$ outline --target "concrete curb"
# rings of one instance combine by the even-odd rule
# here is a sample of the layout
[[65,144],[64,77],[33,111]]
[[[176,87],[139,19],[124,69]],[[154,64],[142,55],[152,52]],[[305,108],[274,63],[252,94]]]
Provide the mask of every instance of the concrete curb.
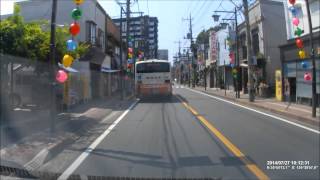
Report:
[[303,122],[311,125],[318,126],[320,125],[320,122],[307,117],[297,115],[280,110],[275,110],[277,109],[270,108],[260,105],[248,102],[244,102],[231,97],[229,97],[213,93],[211,93],[207,91],[199,89],[196,88],[195,90],[201,91],[201,92],[212,95],[229,100],[235,102],[236,102],[242,105],[259,108],[265,110],[269,111],[276,114],[283,115],[288,117],[293,118],[301,122]]

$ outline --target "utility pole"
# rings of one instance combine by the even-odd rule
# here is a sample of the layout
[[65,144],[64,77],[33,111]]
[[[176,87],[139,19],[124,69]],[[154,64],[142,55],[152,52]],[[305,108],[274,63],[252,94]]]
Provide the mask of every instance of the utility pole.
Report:
[[[183,66],[183,64],[181,64],[181,41],[179,40],[180,41],[176,41],[173,43],[178,43],[179,44],[178,49],[179,47],[178,53],[178,57],[180,64],[180,66]],[[184,73],[180,72],[180,85],[182,82],[183,77],[182,79],[183,75],[183,74]],[[181,71],[181,68],[180,69]]]
[[311,50],[310,57],[311,55],[312,65],[312,117],[316,117],[316,107],[317,103],[316,80],[316,67],[314,51],[313,35],[312,24],[311,16],[310,12],[309,1],[307,0],[305,0],[306,5],[307,9],[308,21],[310,34],[309,32],[309,39]]
[[254,102],[255,97],[254,93],[254,89],[253,72],[253,67],[252,50],[251,34],[249,18],[248,4],[247,0],[243,0],[244,12],[246,28],[246,32],[247,48],[247,53],[248,69],[249,87],[249,100],[250,102]]
[[187,50],[187,54],[188,66],[188,86],[190,89],[191,81],[189,80],[191,80],[190,76],[191,76],[190,60],[189,55],[189,50]]
[[129,44],[130,28],[130,0],[127,0],[126,3],[126,25],[127,23],[126,30],[126,37],[127,51],[126,50],[127,54],[126,52],[127,56],[127,60],[128,58],[128,52]]
[[123,88],[123,49],[122,32],[123,31],[122,28],[123,28],[122,17],[123,11],[124,11],[122,6],[120,4],[120,96],[122,101],[124,99]]
[[192,21],[193,19],[190,12],[189,18],[183,19],[184,21],[187,20],[189,21],[189,33],[187,37],[187,39],[190,39],[190,47],[191,51],[193,54],[191,57],[192,71],[193,69],[192,73],[193,75],[192,86],[194,89],[195,85],[195,72],[194,57],[193,57],[195,53],[196,53],[194,48],[192,47],[194,46],[193,44],[193,40],[192,25]]
[[50,60],[49,64],[50,71],[51,76],[49,76],[49,82],[50,82],[52,87],[50,88],[51,94],[51,102],[50,119],[51,117],[50,125],[50,129],[51,133],[54,133],[55,129],[55,123],[56,107],[56,103],[55,84],[54,78],[55,76],[55,66],[56,62],[55,53],[56,47],[55,42],[56,22],[57,1],[58,0],[52,0],[52,9],[51,22],[50,41],[50,56],[49,54]]
[[237,14],[237,7],[235,7],[235,30],[236,36],[235,40],[236,42],[235,46],[236,50],[236,65],[237,69],[236,86],[236,98],[240,98],[240,87],[239,87],[241,79],[240,78],[240,68],[239,51],[238,41],[239,39],[238,25]]

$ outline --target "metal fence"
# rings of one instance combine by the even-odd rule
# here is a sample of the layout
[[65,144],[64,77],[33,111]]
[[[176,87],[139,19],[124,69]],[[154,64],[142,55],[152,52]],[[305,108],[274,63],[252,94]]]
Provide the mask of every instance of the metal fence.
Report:
[[[36,131],[52,127],[52,120],[60,113],[66,112],[75,107],[96,99],[120,98],[120,79],[119,72],[106,73],[99,71],[91,70],[88,62],[75,62],[73,68],[77,69],[77,72],[69,72],[67,82],[60,84],[55,81],[55,76],[51,74],[49,63],[7,55],[0,54],[0,69],[1,75],[0,79],[1,85],[1,104],[0,113],[1,141],[0,145],[13,141]],[[133,78],[123,78],[124,84],[124,96],[129,96],[133,94]]]

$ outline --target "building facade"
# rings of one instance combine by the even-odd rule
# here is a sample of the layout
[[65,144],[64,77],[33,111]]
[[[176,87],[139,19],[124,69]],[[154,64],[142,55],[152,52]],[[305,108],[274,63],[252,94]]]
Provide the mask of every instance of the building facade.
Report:
[[[249,18],[251,34],[252,44],[254,69],[253,73],[255,84],[254,85],[257,89],[262,82],[268,86],[268,93],[273,94],[275,86],[275,70],[281,69],[280,52],[278,46],[286,42],[286,22],[285,17],[284,6],[283,2],[276,1],[270,0],[258,0],[252,4],[249,9]],[[247,92],[248,74],[247,49],[246,34],[246,28],[244,22],[238,25],[238,37],[239,57],[241,69],[242,82],[241,82],[244,92]]]
[[[282,87],[282,99],[304,104],[312,105],[312,81],[304,81],[304,73],[312,73],[312,63],[310,54],[311,52],[310,38],[309,36],[310,32],[305,1],[301,0],[297,0],[297,1],[294,7],[296,10],[296,17],[300,19],[299,28],[303,29],[304,33],[300,36],[304,43],[304,49],[306,53],[306,59],[300,59],[298,55],[299,50],[296,45],[294,32],[296,28],[292,24],[292,14],[289,10],[293,7],[289,4],[285,3],[286,20],[287,34],[287,41],[280,45],[281,59],[282,64],[281,71],[282,77],[281,81]],[[311,17],[314,46],[314,50],[316,66],[316,77],[318,104],[320,101],[320,57],[320,33],[319,18],[320,12],[319,5],[319,1],[311,0],[309,3]],[[285,81],[288,82],[290,91],[289,95],[284,92]],[[302,62],[306,63],[308,67],[303,67]],[[284,98],[288,96],[291,98]]]
[[[84,1],[80,6],[83,12],[83,16],[77,21],[80,25],[81,29],[79,35],[73,38],[78,42],[84,42],[90,44],[90,48],[88,52],[77,61],[74,62],[72,67],[80,73],[70,73],[71,80],[67,82],[68,86],[64,87],[64,104],[68,106],[73,103],[70,99],[71,95],[75,97],[80,97],[81,92],[85,92],[88,94],[88,98],[100,98],[112,96],[118,88],[118,84],[119,74],[118,70],[120,66],[119,61],[120,34],[118,29],[109,16],[102,7],[97,0],[92,0],[88,1]],[[50,22],[52,10],[52,1],[42,0],[32,0],[17,2],[21,7],[21,14],[27,22],[38,20],[46,20]],[[71,11],[77,7],[73,1],[57,1],[56,28],[67,27],[74,22],[71,16]],[[76,79],[81,79],[81,82],[77,82]],[[50,30],[50,24],[46,29]]]
[[[149,59],[156,59],[158,55],[158,20],[156,17],[144,16],[140,16],[138,17],[131,17],[130,20],[130,26],[129,30],[130,30],[129,34],[132,39],[134,43],[134,48],[143,52],[144,56],[144,58]],[[122,20],[122,40],[126,42],[126,35],[127,37],[126,28],[126,18],[121,18],[123,19],[113,19],[113,21],[120,29],[120,23]]]
[[[75,40],[79,42],[88,42],[97,47],[103,52],[105,52],[106,36],[105,38],[106,20],[107,14],[98,2],[97,0],[92,0],[88,1],[84,1],[80,6],[84,12],[82,17],[77,21],[80,25],[81,29],[79,35],[75,37]],[[42,0],[33,0],[29,1],[25,1],[17,2],[21,7],[21,14],[24,18],[25,21],[42,20],[51,20],[52,6],[52,1]],[[75,7],[76,7],[73,1],[57,1],[57,10],[56,23],[58,28],[62,26],[68,26],[74,21],[70,14]]]
[[168,49],[159,49],[158,52],[158,57],[157,55],[158,59],[164,60],[168,60],[169,59],[168,56]]

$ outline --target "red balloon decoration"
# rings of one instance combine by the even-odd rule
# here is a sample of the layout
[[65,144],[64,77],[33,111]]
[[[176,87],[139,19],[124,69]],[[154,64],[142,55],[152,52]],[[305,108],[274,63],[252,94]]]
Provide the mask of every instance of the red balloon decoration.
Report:
[[303,43],[302,39],[298,38],[296,40],[296,45],[299,49],[303,48]]
[[65,71],[61,70],[59,70],[56,75],[56,79],[59,83],[63,83],[68,79],[68,75]]
[[70,29],[69,30],[72,35],[75,36],[80,32],[80,25],[77,23],[75,22],[70,25]]
[[289,3],[293,5],[296,3],[296,0],[289,0]]
[[312,79],[312,77],[310,73],[305,73],[304,76],[304,80],[307,81],[311,81]]

